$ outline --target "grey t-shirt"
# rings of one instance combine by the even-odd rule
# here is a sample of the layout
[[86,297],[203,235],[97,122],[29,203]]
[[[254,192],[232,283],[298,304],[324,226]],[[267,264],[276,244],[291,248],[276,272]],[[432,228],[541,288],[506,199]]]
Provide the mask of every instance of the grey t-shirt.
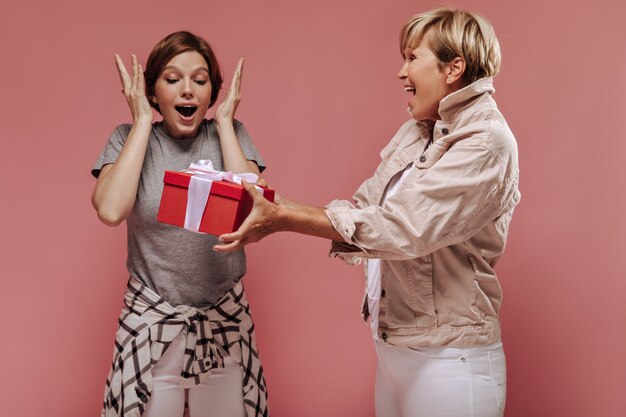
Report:
[[[179,227],[158,223],[156,219],[163,187],[164,170],[184,170],[193,162],[203,159],[211,159],[215,169],[223,170],[223,162],[219,140],[213,119],[201,122],[197,137],[186,139],[174,139],[168,136],[160,122],[154,123],[149,139],[141,175],[139,181],[136,201],[132,211],[126,221],[127,225],[128,254],[127,265],[129,273],[154,290],[171,305],[186,305],[198,308],[213,304],[239,281],[246,269],[244,250],[231,253],[217,253],[211,249],[217,242],[217,236],[195,233]],[[97,178],[103,165],[115,163],[129,133],[132,125],[122,124],[115,128],[92,170],[92,174]],[[261,170],[266,166],[242,123],[235,120],[234,127],[243,151],[248,160],[255,161]]]

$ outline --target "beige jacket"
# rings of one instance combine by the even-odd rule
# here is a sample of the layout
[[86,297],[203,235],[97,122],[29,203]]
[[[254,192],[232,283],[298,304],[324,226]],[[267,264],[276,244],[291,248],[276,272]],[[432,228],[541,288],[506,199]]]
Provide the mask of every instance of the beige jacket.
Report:
[[[341,257],[349,263],[359,263],[362,258],[380,258],[382,281],[378,334],[381,339],[393,345],[408,346],[469,346],[490,344],[501,338],[498,314],[502,298],[501,289],[493,268],[503,253],[513,210],[519,201],[517,144],[514,137],[491,95],[494,91],[491,78],[484,78],[442,99],[439,109],[441,119],[435,123],[417,123],[412,120],[404,124],[381,153],[382,161],[372,177],[365,181],[354,194],[354,203],[337,199],[328,205],[326,212],[333,225],[347,243],[333,242],[331,255]],[[413,167],[396,194],[386,200],[383,206],[379,206],[384,190],[394,175],[413,163]],[[364,302],[364,320],[369,315]],[[432,139],[432,144],[425,150],[426,144]]]

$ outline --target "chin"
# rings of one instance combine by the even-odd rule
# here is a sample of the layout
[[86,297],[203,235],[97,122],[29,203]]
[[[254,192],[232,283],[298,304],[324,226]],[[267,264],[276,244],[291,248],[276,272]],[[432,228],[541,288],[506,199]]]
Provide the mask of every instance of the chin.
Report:
[[178,130],[181,137],[188,138],[196,136],[197,133],[199,129],[199,122],[197,125],[191,126],[186,126]]
[[419,122],[437,120],[437,117],[431,116],[433,115],[417,114],[411,111],[411,115],[413,119]]
[[177,124],[169,127],[168,132],[171,137],[175,139],[182,139],[194,137],[197,133],[201,122],[200,120],[192,125],[182,125]]
[[417,121],[421,121],[425,119],[424,118],[422,115],[411,112],[410,114],[413,119]]

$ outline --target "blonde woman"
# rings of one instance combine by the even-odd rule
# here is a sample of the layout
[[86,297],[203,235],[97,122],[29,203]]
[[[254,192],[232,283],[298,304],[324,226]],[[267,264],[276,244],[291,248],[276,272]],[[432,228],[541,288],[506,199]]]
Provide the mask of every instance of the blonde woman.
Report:
[[509,225],[515,207],[519,201],[517,144],[493,98],[492,78],[500,68],[500,49],[492,27],[485,19],[472,13],[446,8],[438,8],[412,17],[402,28],[400,45],[403,61],[398,77],[409,96],[408,109],[411,119],[403,125],[381,153],[382,161],[372,176],[359,187],[351,201],[335,200],[323,209],[281,199],[271,205],[248,187],[256,202],[252,214],[237,232],[219,237],[224,243],[214,248],[219,251],[234,250],[277,231],[290,231],[332,239],[332,254],[354,264],[364,259],[367,279],[364,318],[369,317],[378,357],[375,395],[377,417],[458,416],[494,417],[503,415],[506,393],[506,368],[498,315],[501,302],[501,288],[493,268],[503,254]]

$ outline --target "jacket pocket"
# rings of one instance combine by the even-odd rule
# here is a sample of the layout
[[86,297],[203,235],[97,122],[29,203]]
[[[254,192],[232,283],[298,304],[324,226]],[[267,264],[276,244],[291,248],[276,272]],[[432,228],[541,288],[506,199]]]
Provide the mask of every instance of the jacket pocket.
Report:
[[383,263],[383,283],[381,293],[380,323],[386,328],[396,330],[397,335],[405,332],[413,333],[415,329],[423,329],[436,327],[437,323],[434,305],[431,256],[429,255],[424,257],[407,261],[387,261]]
[[482,257],[477,257],[468,251],[468,259],[473,271],[474,275],[473,301],[471,307],[472,312],[476,315],[476,324],[484,324],[486,316],[493,317],[497,317],[499,307],[499,303],[501,299],[501,289],[499,283],[493,270],[485,261]]
[[423,328],[435,327],[437,323],[436,313],[434,303],[433,272],[432,257],[430,254],[419,258],[407,261],[407,274],[409,285],[409,293],[414,314],[416,327]]

